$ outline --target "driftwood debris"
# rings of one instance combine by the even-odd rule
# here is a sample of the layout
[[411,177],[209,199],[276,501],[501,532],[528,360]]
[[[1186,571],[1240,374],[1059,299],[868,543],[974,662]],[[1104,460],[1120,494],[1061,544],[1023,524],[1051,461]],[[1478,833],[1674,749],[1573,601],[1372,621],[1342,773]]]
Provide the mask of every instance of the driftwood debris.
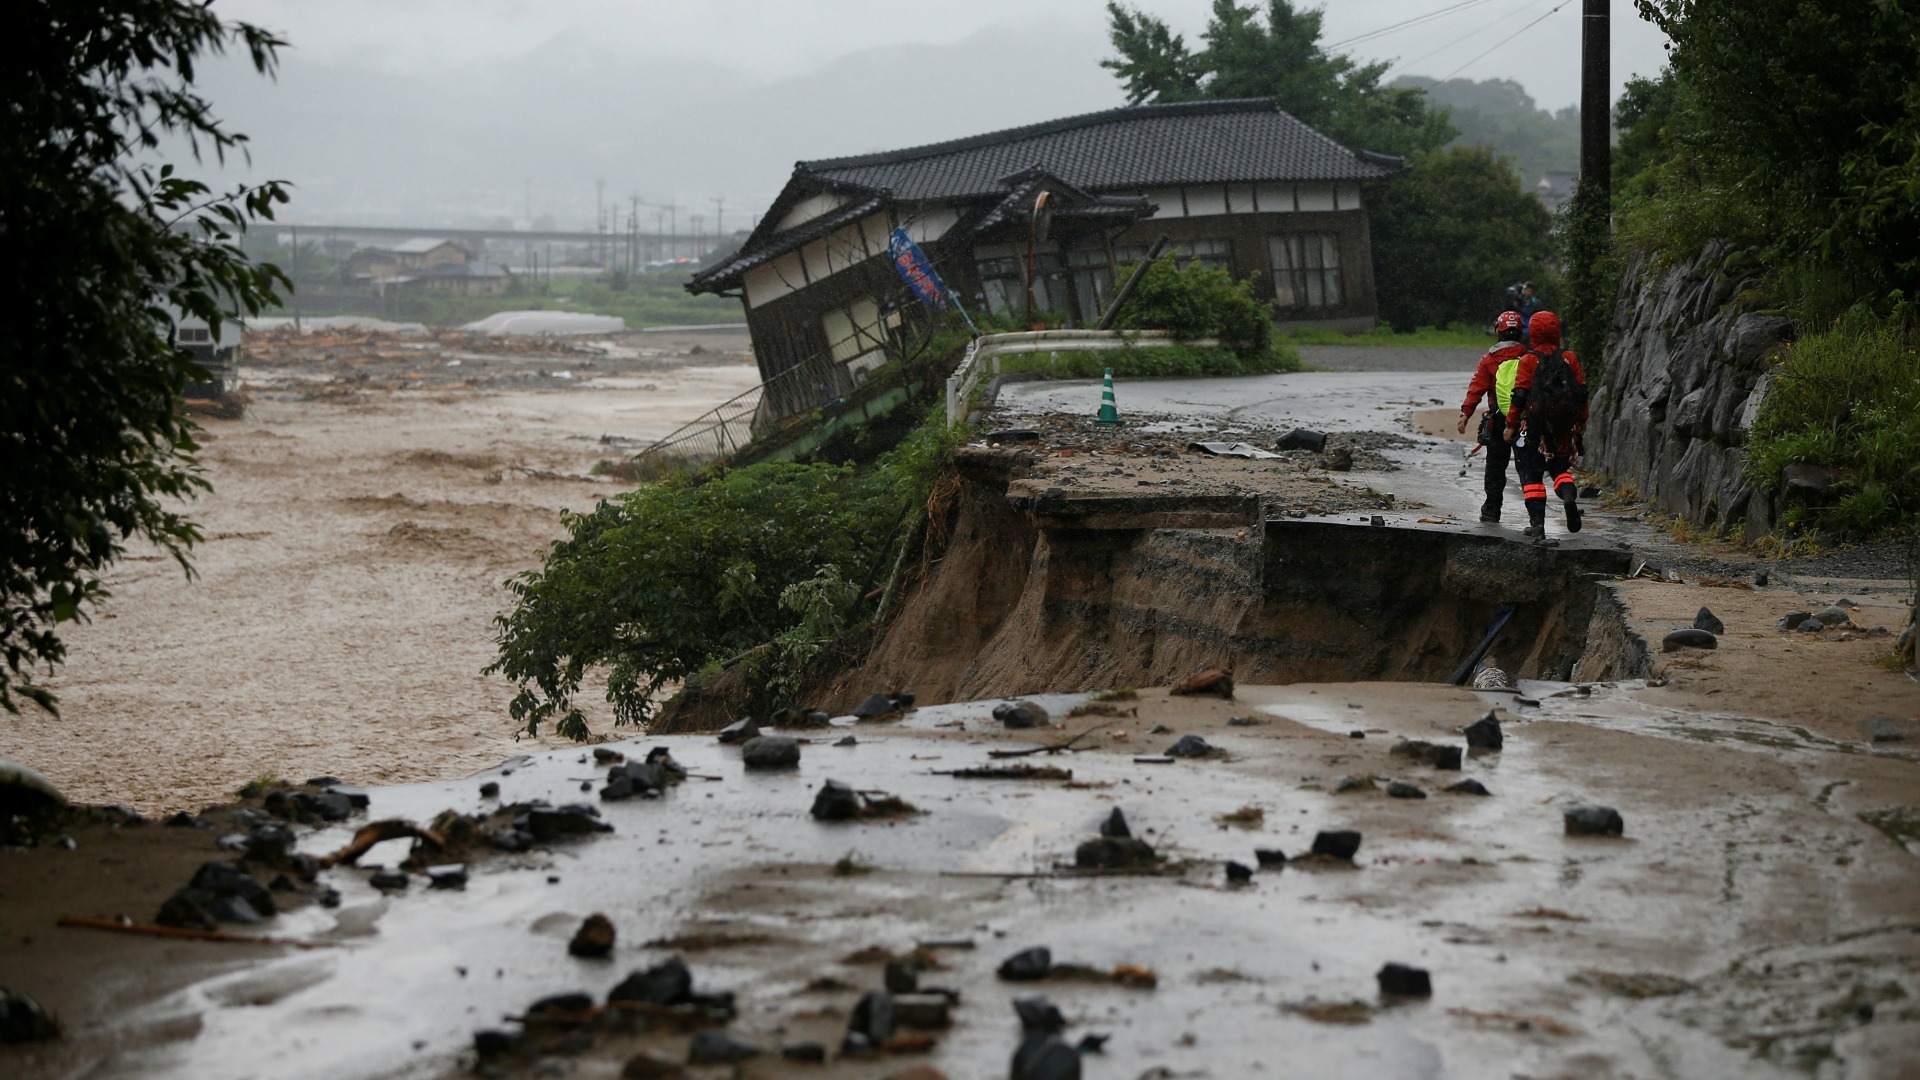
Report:
[[207,931],[61,914],[55,925],[65,928],[82,928],[103,930],[140,935],[180,939],[295,947],[300,948],[333,948],[344,947],[344,942],[308,941],[235,934],[222,931]]

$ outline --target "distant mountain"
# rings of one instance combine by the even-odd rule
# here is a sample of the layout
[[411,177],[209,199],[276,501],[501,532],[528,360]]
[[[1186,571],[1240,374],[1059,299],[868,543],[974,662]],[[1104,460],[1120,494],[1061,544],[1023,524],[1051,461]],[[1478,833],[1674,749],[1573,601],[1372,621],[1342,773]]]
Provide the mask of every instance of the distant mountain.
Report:
[[1480,81],[1457,79],[1441,81],[1419,76],[1401,76],[1391,85],[1424,89],[1431,104],[1447,110],[1455,127],[1462,131],[1457,143],[1487,145],[1512,159],[1529,187],[1548,171],[1576,171],[1579,158],[1579,109],[1573,105],[1554,112],[1539,107],[1517,82],[1500,78]]
[[[225,179],[289,178],[298,186],[288,219],[447,226],[526,219],[530,181],[532,218],[550,217],[559,228],[593,228],[596,180],[606,180],[606,201],[626,207],[633,192],[649,203],[679,203],[678,228],[687,231],[696,212],[713,228],[713,196],[725,196],[727,227],[742,227],[772,200],[798,160],[909,146],[1123,104],[1117,84],[1097,63],[1107,50],[1103,39],[1042,20],[1025,26],[997,26],[950,45],[867,50],[831,60],[803,75],[769,81],[750,71],[692,59],[622,54],[586,36],[557,37],[510,61],[465,67],[443,76],[395,75],[365,64],[312,61],[293,48],[284,53],[278,82],[263,81],[241,63],[221,62],[203,69],[201,85],[230,128],[250,135],[252,168],[228,167]],[[656,211],[642,206],[643,222],[651,229]]]

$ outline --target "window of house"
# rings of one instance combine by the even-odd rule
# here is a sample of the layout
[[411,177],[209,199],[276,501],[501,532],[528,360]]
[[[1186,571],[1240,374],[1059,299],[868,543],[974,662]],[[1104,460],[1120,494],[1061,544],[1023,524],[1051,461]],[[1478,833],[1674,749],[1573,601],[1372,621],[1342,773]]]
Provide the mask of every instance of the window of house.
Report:
[[1104,250],[1100,249],[1069,250],[1066,261],[1072,276],[1074,296],[1078,306],[1077,314],[1079,323],[1084,326],[1091,326],[1097,323],[1112,299],[1115,286],[1113,269]]
[[[1002,316],[1022,316],[1026,309],[1026,253],[1017,253],[978,258],[977,266],[984,293],[983,300],[989,311]],[[1036,252],[1034,257],[1033,312],[1069,312],[1071,308],[1066,272],[1058,252]]]
[[[1198,262],[1214,268],[1231,270],[1232,249],[1230,240],[1224,238],[1202,238],[1173,244],[1171,248],[1172,255],[1181,263]],[[1150,248],[1146,245],[1119,245],[1114,248],[1115,265],[1123,267],[1130,266],[1145,258]]]
[[200,344],[207,344],[211,342],[211,336],[210,329],[205,327],[179,327],[176,334],[176,342],[183,345]]
[[822,314],[822,324],[832,356],[838,362],[847,363],[862,355],[884,347],[886,341],[885,332],[877,302],[865,298],[854,301],[845,307],[831,309]]
[[1344,302],[1337,236],[1332,233],[1290,233],[1271,236],[1270,241],[1273,280],[1277,304],[1282,309],[1318,309],[1339,307]]

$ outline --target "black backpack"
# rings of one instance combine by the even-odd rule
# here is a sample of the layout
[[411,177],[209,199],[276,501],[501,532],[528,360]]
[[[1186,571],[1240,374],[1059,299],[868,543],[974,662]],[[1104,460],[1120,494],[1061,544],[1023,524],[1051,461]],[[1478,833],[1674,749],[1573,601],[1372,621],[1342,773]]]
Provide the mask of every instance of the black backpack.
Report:
[[1550,353],[1533,350],[1533,355],[1537,358],[1531,388],[1526,399],[1529,424],[1545,432],[1568,434],[1577,422],[1587,399],[1586,387],[1577,379],[1571,365],[1559,349]]

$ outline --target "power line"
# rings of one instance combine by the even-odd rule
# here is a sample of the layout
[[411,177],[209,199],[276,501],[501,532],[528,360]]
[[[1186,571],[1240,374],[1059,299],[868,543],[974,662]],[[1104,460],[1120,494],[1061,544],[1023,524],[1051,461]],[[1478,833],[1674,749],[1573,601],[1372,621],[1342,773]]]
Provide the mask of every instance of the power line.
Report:
[[1505,45],[1529,29],[1553,15],[1566,6],[1572,0],[1562,0],[1562,2],[1483,52],[1477,55],[1444,77],[1442,81],[1449,79]]
[[1330,51],[1371,40],[1456,13],[1492,2],[1492,0],[1462,0],[1449,6],[1337,42],[1324,46],[1324,50]]
[[1398,62],[1382,76],[1384,78],[1447,51],[1462,42],[1476,38],[1533,8],[1547,0],[1530,0],[1527,3],[1495,20],[1413,59]]

